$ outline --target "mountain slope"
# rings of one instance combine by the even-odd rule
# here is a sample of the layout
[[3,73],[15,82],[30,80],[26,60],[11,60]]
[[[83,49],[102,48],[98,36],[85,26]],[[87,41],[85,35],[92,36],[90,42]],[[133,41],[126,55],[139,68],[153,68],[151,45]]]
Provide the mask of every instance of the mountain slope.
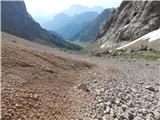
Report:
[[95,12],[87,12],[80,14],[76,15],[73,17],[72,18],[69,23],[65,25],[66,26],[59,28],[61,29],[54,30],[58,33],[61,34],[64,38],[65,39],[71,39],[71,38],[85,27],[96,18],[98,14]]
[[25,3],[22,1],[1,1],[1,13],[2,17],[1,24],[1,31],[21,37],[32,41],[37,42],[41,44],[48,45],[53,47],[57,47],[71,49],[80,49],[80,47],[79,46],[75,46],[65,41],[53,34],[42,28],[41,27],[39,24],[40,23],[35,22],[29,14],[26,9]]
[[72,40],[78,40],[84,42],[90,42],[95,40],[97,32],[99,31],[100,27],[104,21],[108,19],[108,18],[111,14],[112,9],[105,9],[101,14],[97,16],[97,18],[83,29],[81,30],[83,31],[81,31],[74,36],[73,35]]
[[[71,98],[74,92],[69,93],[74,86],[82,83],[78,76],[83,70],[86,71],[93,66],[91,64],[84,61],[79,61],[75,59],[71,59],[70,56],[71,56],[69,52],[62,51],[55,48],[48,47],[43,45],[40,45],[30,41],[22,39],[18,37],[11,35],[2,32],[1,35],[2,39],[1,43],[2,53],[2,65],[1,96],[1,106],[2,110],[1,119],[6,120],[11,120],[26,119],[28,120],[46,119],[50,118],[52,120],[69,120],[72,118],[68,114],[73,110],[73,115],[78,114],[81,109],[78,111],[77,106],[82,107],[78,104],[78,100],[83,100],[82,95],[80,98],[77,94],[75,99]],[[74,110],[71,106],[76,106]]]
[[135,50],[138,49],[142,49],[143,46],[143,49],[147,49],[158,50],[160,51],[160,29],[157,30],[153,30],[155,31],[150,32],[147,34],[127,44],[116,49],[120,50],[123,49],[125,50],[126,49],[131,49]]
[[105,24],[101,27],[101,29],[98,34],[97,39],[97,40],[91,47],[95,49],[100,49],[100,47],[103,43],[103,49],[108,48],[112,48],[125,44],[138,38],[150,32],[159,28],[160,26],[160,2],[158,1],[123,1],[118,9],[113,12],[112,15],[109,20],[107,20]]
[[64,13],[60,13],[58,14],[55,16],[54,16],[52,20],[46,21],[42,24],[43,27],[49,30],[54,30],[54,31],[63,27],[70,22],[72,18],[66,14]]

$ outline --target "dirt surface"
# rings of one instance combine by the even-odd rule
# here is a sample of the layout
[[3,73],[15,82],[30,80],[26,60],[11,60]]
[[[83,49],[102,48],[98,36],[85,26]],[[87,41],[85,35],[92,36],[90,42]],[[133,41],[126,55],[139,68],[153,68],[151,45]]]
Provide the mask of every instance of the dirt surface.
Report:
[[78,120],[153,120],[160,120],[160,103],[159,99],[160,95],[160,61],[137,60],[135,59],[113,58],[101,58],[85,55],[79,55],[75,53],[51,48],[26,41],[17,37],[2,33],[2,77],[1,81],[2,85],[1,87],[2,93],[2,119],[5,120]]
[[[38,45],[33,48],[32,43],[27,42],[19,38],[2,33],[2,81],[1,79],[2,86],[1,91],[2,89],[2,119],[7,120],[15,119],[16,120],[27,119],[25,120],[44,119],[67,120],[72,118],[76,116],[81,108],[77,109],[77,108],[82,106],[78,106],[78,102],[82,102],[84,104],[91,96],[86,93],[81,93],[83,94],[77,95],[75,99],[71,90],[73,87],[83,82],[77,76],[83,72],[91,69],[92,65],[86,62],[78,61],[71,60],[66,57],[68,53],[66,53],[64,57],[60,56],[56,56],[53,49],[52,53],[47,51],[43,52],[43,46]],[[81,97],[85,96],[87,95],[86,99],[81,99]],[[71,106],[75,106],[78,111],[74,111],[75,109]],[[28,44],[23,46],[23,42]],[[30,45],[31,43],[31,47],[27,47]],[[71,114],[73,110],[74,114]]]

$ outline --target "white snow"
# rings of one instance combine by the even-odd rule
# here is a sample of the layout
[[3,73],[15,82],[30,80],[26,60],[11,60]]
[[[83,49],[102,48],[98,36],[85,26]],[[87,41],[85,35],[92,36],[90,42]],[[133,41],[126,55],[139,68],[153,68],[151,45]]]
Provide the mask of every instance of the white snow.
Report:
[[155,30],[137,39],[125,45],[118,48],[116,49],[129,49],[127,48],[134,49],[140,49],[142,47],[147,47],[149,49],[151,48],[156,50],[160,50],[160,29],[156,30]]
[[103,43],[100,47],[100,48],[104,48],[106,45],[106,43]]

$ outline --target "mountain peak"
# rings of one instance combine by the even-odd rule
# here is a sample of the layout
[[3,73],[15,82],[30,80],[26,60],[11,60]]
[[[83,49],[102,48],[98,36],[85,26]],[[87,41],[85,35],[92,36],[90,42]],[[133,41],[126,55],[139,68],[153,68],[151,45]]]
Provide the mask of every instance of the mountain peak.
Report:
[[63,11],[61,11],[69,15],[70,16],[74,16],[75,14],[79,14],[85,12],[94,12],[101,13],[104,9],[104,8],[100,6],[88,7],[90,6],[85,6],[78,4],[73,4],[71,7]]

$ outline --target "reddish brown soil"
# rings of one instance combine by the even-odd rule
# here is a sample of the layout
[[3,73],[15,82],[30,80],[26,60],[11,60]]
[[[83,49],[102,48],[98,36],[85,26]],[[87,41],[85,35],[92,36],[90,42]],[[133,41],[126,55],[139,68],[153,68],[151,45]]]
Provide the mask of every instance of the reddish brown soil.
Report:
[[72,60],[67,57],[69,53],[62,51],[46,47],[30,42],[28,42],[20,38],[4,33],[2,33],[2,77],[1,81],[2,85],[1,87],[2,93],[2,119],[5,120],[51,120],[66,120],[78,118],[79,114],[91,98],[90,93],[76,91],[75,86],[83,82],[78,76],[85,71],[89,70],[93,66],[86,62]]

